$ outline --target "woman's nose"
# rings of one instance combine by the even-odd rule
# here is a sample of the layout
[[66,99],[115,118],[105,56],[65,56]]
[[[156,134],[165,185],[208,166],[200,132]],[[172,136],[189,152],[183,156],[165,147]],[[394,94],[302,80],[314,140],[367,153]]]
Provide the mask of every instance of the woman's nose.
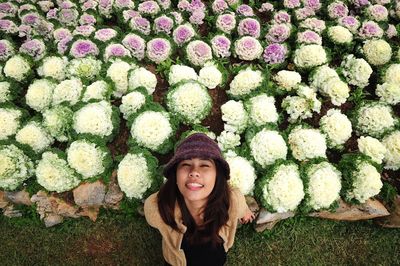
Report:
[[199,177],[200,177],[199,170],[198,172],[197,168],[193,167],[193,169],[192,167],[189,173],[189,177],[194,177],[192,178]]

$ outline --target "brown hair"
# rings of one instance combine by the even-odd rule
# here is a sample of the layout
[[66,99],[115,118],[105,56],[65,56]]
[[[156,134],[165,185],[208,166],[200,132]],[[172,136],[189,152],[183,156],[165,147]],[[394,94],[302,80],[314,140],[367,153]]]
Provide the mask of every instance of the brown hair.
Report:
[[176,164],[174,167],[174,171],[170,171],[170,176],[167,176],[167,181],[161,188],[158,194],[158,207],[162,220],[175,230],[179,231],[174,215],[175,203],[178,202],[182,215],[183,223],[186,225],[187,229],[186,233],[189,243],[194,244],[204,243],[210,241],[215,246],[220,243],[222,243],[222,241],[218,234],[219,230],[226,224],[229,218],[228,212],[230,205],[230,189],[227,182],[228,178],[224,176],[225,171],[218,161],[215,161],[217,173],[215,185],[208,198],[207,204],[204,210],[204,222],[202,226],[197,226],[185,203],[184,199],[177,186],[176,181]]

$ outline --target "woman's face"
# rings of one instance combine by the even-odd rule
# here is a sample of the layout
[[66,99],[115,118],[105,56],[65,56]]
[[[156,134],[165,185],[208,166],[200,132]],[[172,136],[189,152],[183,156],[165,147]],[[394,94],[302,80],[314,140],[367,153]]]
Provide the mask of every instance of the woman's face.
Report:
[[192,159],[184,160],[180,162],[177,166],[177,170],[176,174],[177,178],[177,185],[179,190],[184,197],[185,201],[189,201],[192,203],[200,203],[205,204],[207,200],[215,185],[217,172],[215,162],[211,159],[206,159],[194,158]]

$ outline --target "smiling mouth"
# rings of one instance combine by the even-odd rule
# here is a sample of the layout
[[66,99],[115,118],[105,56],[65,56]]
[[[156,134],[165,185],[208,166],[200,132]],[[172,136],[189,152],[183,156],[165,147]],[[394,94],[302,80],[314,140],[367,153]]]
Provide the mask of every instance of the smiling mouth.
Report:
[[194,191],[199,190],[204,187],[204,185],[197,183],[187,183],[186,186],[189,190],[193,190]]

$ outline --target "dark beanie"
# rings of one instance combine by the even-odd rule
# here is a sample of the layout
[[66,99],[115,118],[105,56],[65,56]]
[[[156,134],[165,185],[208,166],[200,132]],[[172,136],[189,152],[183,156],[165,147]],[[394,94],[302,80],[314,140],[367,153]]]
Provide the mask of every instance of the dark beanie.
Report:
[[171,172],[176,170],[176,165],[180,162],[184,160],[196,158],[208,159],[212,159],[217,162],[219,162],[219,164],[222,168],[227,179],[229,179],[230,171],[229,165],[223,157],[221,151],[218,146],[216,142],[203,133],[196,133],[189,136],[180,143],[177,147],[174,155],[168,163],[164,166],[163,173],[166,178],[176,173]]

